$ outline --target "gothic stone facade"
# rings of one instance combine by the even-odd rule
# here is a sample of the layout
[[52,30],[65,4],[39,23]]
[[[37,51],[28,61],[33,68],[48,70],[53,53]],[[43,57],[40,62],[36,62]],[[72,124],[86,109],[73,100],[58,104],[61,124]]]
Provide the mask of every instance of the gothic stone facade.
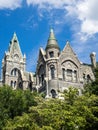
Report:
[[59,92],[63,92],[66,89],[71,86],[78,88],[78,89],[80,93],[82,88],[83,90],[83,85],[87,82],[92,82],[90,81],[94,80],[93,68],[96,67],[96,60],[94,51],[91,55],[90,54],[92,63],[91,65],[87,64],[84,64],[80,62],[77,56],[72,49],[69,43],[70,42],[67,42],[65,47],[64,48],[61,52],[54,34],[53,29],[51,29],[48,41],[47,40],[47,45],[44,51],[43,47],[42,49],[41,47],[39,51],[39,56],[37,64],[36,74],[37,88],[39,92],[44,92],[46,95],[46,97],[58,97]]
[[84,64],[80,62],[77,56],[74,52],[69,43],[68,41],[62,52],[60,49],[54,34],[53,29],[52,30],[51,28],[50,33],[45,50],[42,48],[39,49],[39,55],[36,70],[36,78],[35,78],[33,73],[27,72],[25,68],[26,68],[26,57],[25,55],[23,56],[20,48],[18,39],[15,33],[14,34],[9,46],[9,48],[7,52],[5,52],[5,55],[2,61],[2,80],[0,81],[0,85],[3,84],[3,85],[6,84],[10,86],[14,89],[20,88],[24,90],[27,89],[33,90],[36,88],[38,92],[42,92],[46,94],[46,97],[58,97],[59,93],[59,92],[63,92],[66,89],[71,86],[78,88],[78,89],[81,93],[81,89],[83,89],[83,85],[87,82],[90,82],[95,79],[94,78],[93,70],[96,66],[96,59],[95,55],[96,55],[94,52],[90,55],[91,59],[91,65],[87,64]]
[[25,67],[26,69],[26,57],[24,53],[24,56],[23,56],[20,48],[18,39],[15,33],[14,34],[12,40],[10,42],[9,48],[7,52],[5,52],[5,55],[2,61],[2,85],[5,85],[6,84],[10,86],[14,89],[18,88],[18,87],[24,90],[27,89],[28,89],[32,90],[34,85],[34,75],[32,73],[26,72]]

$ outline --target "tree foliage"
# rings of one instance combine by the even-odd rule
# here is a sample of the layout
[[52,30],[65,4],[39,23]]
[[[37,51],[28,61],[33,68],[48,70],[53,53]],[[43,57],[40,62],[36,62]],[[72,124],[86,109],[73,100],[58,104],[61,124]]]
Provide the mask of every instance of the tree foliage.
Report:
[[2,86],[4,87],[0,87],[0,130],[3,127],[8,119],[12,119],[16,116],[23,116],[21,115],[25,112],[28,112],[30,106],[37,105],[37,103],[34,98],[34,96],[31,92],[27,91],[17,90],[12,90],[11,87],[7,86]]
[[82,94],[84,95],[79,96],[78,90],[75,88],[70,87],[67,91],[64,91],[63,96],[64,96],[63,100],[59,99],[47,99],[43,98],[43,95],[39,95],[35,93],[31,93],[30,91],[14,90],[13,90],[8,86],[4,86],[0,88],[0,129],[3,130],[97,130],[98,128],[98,66],[95,71],[95,81],[90,84],[87,84],[85,88],[85,93]]
[[98,96],[98,63],[97,66],[94,70],[95,79],[96,80],[91,83],[85,85],[85,92],[89,92],[90,94],[94,94]]
[[40,96],[36,98],[36,100],[38,104],[29,108],[29,112],[27,113],[22,114],[22,116],[15,116],[14,119],[7,120],[6,125],[6,126],[2,128],[5,130],[93,130],[91,129],[96,130],[98,129],[98,97],[95,95],[87,93],[81,96],[78,96],[77,90],[73,88],[70,88],[69,91],[64,92],[64,95],[65,99],[64,100],[56,99],[44,99],[40,97]]

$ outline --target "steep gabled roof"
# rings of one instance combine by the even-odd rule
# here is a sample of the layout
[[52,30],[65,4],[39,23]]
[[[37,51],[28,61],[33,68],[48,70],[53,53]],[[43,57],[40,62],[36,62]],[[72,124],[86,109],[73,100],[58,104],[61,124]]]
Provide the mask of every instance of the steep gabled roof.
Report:
[[68,53],[73,53],[71,54],[76,55],[71,46],[70,45],[69,41],[68,40],[63,50],[63,52]]
[[42,58],[43,58],[44,62],[46,60],[46,56],[45,58],[46,54],[46,53],[44,49],[42,48],[40,48],[39,51],[39,59]]
[[22,54],[19,43],[16,33],[14,33],[13,36],[12,40],[10,42],[9,50],[8,50],[11,55],[16,54],[18,54],[21,58],[22,56]]
[[60,59],[63,55],[64,57],[65,55],[67,60],[69,57],[69,61],[71,59],[77,61],[78,61],[79,64],[81,64],[77,56],[71,47],[69,42],[67,40],[67,42],[63,50],[60,55]]

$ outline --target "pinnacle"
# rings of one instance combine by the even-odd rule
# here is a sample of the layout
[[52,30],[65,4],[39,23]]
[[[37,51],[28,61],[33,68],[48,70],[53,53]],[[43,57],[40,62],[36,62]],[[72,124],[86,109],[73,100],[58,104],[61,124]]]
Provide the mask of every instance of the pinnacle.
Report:
[[13,37],[14,40],[17,40],[17,37],[16,32],[14,32]]
[[56,40],[53,29],[51,27],[50,31],[49,40],[52,40],[50,39],[55,40]]

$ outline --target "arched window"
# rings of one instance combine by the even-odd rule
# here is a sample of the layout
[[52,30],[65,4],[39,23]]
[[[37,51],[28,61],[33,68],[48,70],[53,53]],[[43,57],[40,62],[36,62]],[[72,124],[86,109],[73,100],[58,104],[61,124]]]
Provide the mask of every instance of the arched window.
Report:
[[65,69],[63,67],[62,71],[62,75],[64,81],[65,79]]
[[55,90],[53,89],[51,90],[52,98],[56,98],[56,94],[57,95]]
[[71,69],[67,69],[67,79],[68,81],[72,81],[72,70]]
[[51,73],[51,79],[54,79],[55,77],[55,67],[53,66],[50,67]]
[[18,76],[18,70],[19,69],[15,68],[11,71],[11,75],[14,76]]
[[16,87],[16,80],[14,83],[14,87]]
[[12,70],[14,71],[14,76],[16,76],[17,70],[17,69]]
[[13,87],[13,81],[11,81],[10,84],[11,87]]

